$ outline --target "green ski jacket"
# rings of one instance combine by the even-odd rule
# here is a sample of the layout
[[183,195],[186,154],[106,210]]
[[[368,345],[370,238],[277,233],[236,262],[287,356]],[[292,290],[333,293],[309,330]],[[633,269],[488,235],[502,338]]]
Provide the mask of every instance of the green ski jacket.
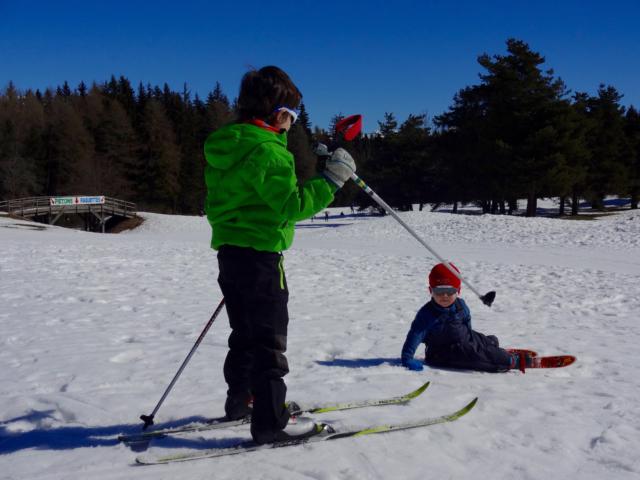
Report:
[[243,123],[227,125],[210,134],[205,143],[204,150],[206,160],[205,175],[207,194],[205,209],[212,231],[211,247],[217,250],[222,245],[250,247],[260,251],[279,252],[288,249],[293,241],[295,222],[312,217],[332,202],[337,187],[322,176],[312,177],[301,186],[297,185],[293,155],[287,149],[287,133],[278,133],[253,124]]

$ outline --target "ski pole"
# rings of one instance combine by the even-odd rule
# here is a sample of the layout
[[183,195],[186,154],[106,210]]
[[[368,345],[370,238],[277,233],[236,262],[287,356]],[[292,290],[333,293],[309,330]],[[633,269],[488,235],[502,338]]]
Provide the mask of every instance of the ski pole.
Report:
[[444,264],[446,268],[466,285],[471,291],[477,295],[484,304],[490,307],[494,300],[496,295],[496,291],[491,291],[484,295],[482,295],[467,281],[444,259],[395,213],[395,211],[381,198],[359,177],[353,172],[350,178],[361,188],[379,205],[399,223],[419,242],[442,263]]
[[[415,238],[430,252],[453,274],[465,284],[471,291],[477,295],[484,304],[490,307],[495,299],[496,291],[491,291],[484,295],[482,295],[468,282],[445,260],[407,225],[384,200],[383,200],[359,177],[353,172],[350,178],[361,188],[379,205],[396,220]],[[362,116],[358,114],[347,117],[338,122],[335,126],[336,137],[342,136],[345,141],[351,141],[361,132],[362,126]],[[329,157],[331,153],[326,145],[318,143],[315,148],[315,153],[322,157]]]
[[150,415],[141,415],[140,419],[144,421],[143,430],[154,424],[154,417],[167,396],[177,381],[179,377],[200,344],[223,307],[225,302],[223,297],[218,306],[205,326],[202,332],[196,341],[194,345],[170,383],[159,401]]

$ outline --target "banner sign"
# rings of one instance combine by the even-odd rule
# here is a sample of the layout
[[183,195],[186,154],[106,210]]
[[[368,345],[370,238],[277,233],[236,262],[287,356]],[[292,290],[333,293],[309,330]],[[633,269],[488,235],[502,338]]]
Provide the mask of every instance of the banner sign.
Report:
[[76,199],[76,204],[104,204],[105,202],[105,197],[103,196],[84,196],[80,197],[75,197]]
[[52,206],[73,205],[75,197],[51,197],[50,200],[50,205]]
[[53,206],[76,205],[80,205],[105,204],[105,196],[80,196],[78,197],[50,197],[50,205]]

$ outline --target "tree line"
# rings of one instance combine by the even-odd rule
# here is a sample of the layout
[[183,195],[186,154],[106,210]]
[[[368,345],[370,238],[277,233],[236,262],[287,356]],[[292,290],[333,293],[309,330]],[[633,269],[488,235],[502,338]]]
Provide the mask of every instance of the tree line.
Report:
[[[302,181],[323,168],[312,151],[314,141],[343,146],[355,154],[359,175],[394,208],[410,209],[412,204],[480,204],[485,212],[512,213],[517,206],[516,199],[527,198],[527,215],[535,216],[537,199],[559,196],[561,214],[567,204],[575,215],[580,201],[585,198],[595,208],[601,208],[606,195],[614,194],[631,198],[631,208],[637,208],[640,191],[640,115],[634,107],[621,106],[622,95],[613,86],[601,85],[596,95],[570,91],[552,70],[542,70],[545,59],[521,40],[508,39],[506,55],[479,55],[478,61],[483,70],[478,84],[460,89],[447,111],[429,120],[426,115],[412,114],[401,124],[392,113],[386,113],[375,133],[361,135],[348,145],[331,136],[332,127],[343,115],[336,113],[329,128],[312,127],[304,103],[299,120],[289,134],[288,148],[295,154],[297,175]],[[20,92],[11,82],[0,96],[0,199],[45,195],[107,195],[136,202],[141,210],[188,214],[201,214],[205,199],[203,143],[209,133],[234,119],[235,101],[230,101],[218,82],[205,99],[191,93],[186,84],[180,93],[165,86],[138,85],[136,90],[124,76],[89,86],[82,83],[72,90],[67,83],[53,90]],[[369,206],[372,200],[350,183],[337,194],[335,205]]]
[[[565,214],[567,205],[575,215],[581,200],[587,200],[593,208],[603,208],[606,195],[617,195],[631,198],[631,208],[637,208],[640,191],[640,113],[632,106],[626,108],[621,105],[622,94],[611,85],[600,85],[596,95],[569,91],[564,83],[551,69],[543,70],[544,58],[521,40],[508,39],[506,55],[479,55],[478,62],[483,69],[479,83],[459,90],[447,111],[437,116],[428,124],[425,115],[411,115],[401,124],[392,113],[387,113],[376,134],[360,138],[354,146],[362,176],[387,202],[399,209],[410,209],[412,204],[452,203],[455,211],[458,205],[472,203],[481,205],[485,213],[510,213],[517,209],[517,199],[527,199],[526,216],[536,216],[537,199],[553,197],[560,198],[559,214]],[[357,203],[366,202],[367,197],[352,191]]]

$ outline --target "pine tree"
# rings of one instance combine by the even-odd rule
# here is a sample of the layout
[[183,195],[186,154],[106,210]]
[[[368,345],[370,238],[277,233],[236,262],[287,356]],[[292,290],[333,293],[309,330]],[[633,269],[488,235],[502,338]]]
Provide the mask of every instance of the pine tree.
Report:
[[432,167],[430,128],[425,125],[426,115],[410,115],[400,127],[397,134],[398,163],[392,166],[396,172],[397,204],[401,210],[411,210],[413,203],[426,203],[430,196],[430,185],[437,174]]
[[[402,172],[402,153],[400,143],[398,139],[398,124],[394,114],[386,111],[384,122],[379,122],[379,131],[373,136],[371,147],[371,157],[366,167],[362,172],[370,185],[390,206],[405,208],[407,202],[400,190],[402,185],[399,176]],[[365,204],[370,205],[376,205],[369,199]]]
[[594,127],[594,120],[590,117],[589,110],[590,97],[587,93],[581,92],[576,92],[573,96],[573,100],[571,106],[572,113],[576,119],[576,127],[577,125],[576,137],[579,138],[578,148],[574,155],[569,157],[574,164],[576,169],[576,174],[571,184],[571,213],[573,216],[578,215],[580,200],[588,189],[587,184],[588,180],[587,176],[587,172],[592,153],[588,143],[588,138]]
[[135,118],[136,110],[136,102],[135,93],[131,84],[127,78],[121,75],[118,80],[116,93],[114,97],[124,109],[128,118],[132,119]]
[[207,131],[210,133],[216,130],[227,123],[230,122],[233,116],[231,108],[227,97],[223,92],[220,82],[216,82],[215,90],[209,94],[207,98],[206,105]]
[[[491,140],[492,135],[486,120],[489,114],[488,94],[483,84],[461,89],[454,97],[454,103],[447,112],[434,118],[434,123],[438,129],[435,140],[435,150],[438,174],[432,187],[436,195],[435,200],[455,203],[477,201],[485,207],[490,203],[490,199],[495,197],[500,190],[501,183],[502,157],[508,152],[502,143]],[[490,211],[486,207],[485,212]]]
[[296,175],[300,184],[316,174],[317,157],[313,152],[311,145],[311,140],[302,124],[296,122],[291,128],[288,134],[287,148],[294,155]]
[[58,87],[56,93],[57,97],[63,97],[67,98],[71,97],[72,93],[67,81],[65,81],[63,85],[63,87]]
[[630,196],[630,205],[632,209],[637,209],[640,196],[640,113],[632,105],[627,111],[625,118],[625,132],[629,149],[626,161],[628,186],[628,192]]
[[385,112],[384,117],[384,122],[378,122],[379,128],[379,134],[383,137],[388,137],[396,133],[398,128],[398,123],[393,113]]
[[77,91],[81,98],[84,98],[87,94],[88,89],[87,88],[86,84],[82,81],[81,81],[77,88]]
[[203,118],[199,117],[199,112],[191,100],[190,92],[185,83],[182,94],[182,121],[176,127],[181,157],[179,181],[180,191],[178,208],[181,212],[190,214],[201,213],[203,209],[205,193],[204,182],[204,159],[202,149],[202,142],[198,135],[203,127]]
[[337,145],[342,145],[341,139],[336,136],[336,127],[339,122],[345,118],[345,117],[342,113],[338,113],[331,118],[330,123],[329,130],[330,140],[332,144]]
[[180,152],[176,144],[172,126],[160,102],[153,99],[148,101],[145,110],[142,128],[143,134],[140,156],[142,167],[138,180],[138,190],[141,201],[145,206],[167,212],[177,212],[179,189]]
[[95,86],[83,101],[83,110],[85,117],[85,124],[93,136],[94,144],[90,182],[88,189],[95,194],[107,195],[128,200],[135,200],[135,194],[133,188],[133,179],[137,170],[137,162],[136,153],[138,149],[138,143],[131,119],[119,100],[106,95]]
[[559,215],[564,215],[567,197],[572,197],[572,215],[578,215],[578,200],[574,198],[577,194],[578,186],[584,183],[586,176],[586,164],[591,154],[587,146],[587,134],[588,128],[582,116],[575,107],[575,103],[566,104],[562,102],[558,104],[559,108],[555,123],[555,129],[556,137],[553,145],[557,153],[556,161],[548,175],[549,182],[546,193],[550,196],[558,196],[560,200]]
[[508,56],[496,55],[492,58],[485,54],[479,57],[479,62],[489,73],[479,75],[487,89],[489,105],[487,121],[492,128],[491,134],[502,160],[503,176],[505,180],[497,194],[501,196],[508,196],[525,193],[528,200],[526,216],[536,216],[536,200],[544,193],[552,179],[551,173],[562,157],[562,136],[558,133],[559,112],[569,107],[565,100],[566,88],[562,80],[554,78],[553,70],[541,71],[541,65],[546,61],[539,53],[532,51],[526,43],[515,39],[508,39],[507,44]]
[[137,133],[140,138],[143,135],[142,126],[144,122],[144,112],[145,112],[147,103],[150,97],[149,90],[150,92],[150,87],[148,84],[145,88],[141,81],[138,86],[138,90],[136,100],[136,106],[134,115],[132,117],[132,122],[134,129]]
[[44,117],[42,107],[32,91],[23,95],[18,92],[11,81],[4,94],[0,95],[0,198],[16,198],[37,194],[38,190],[37,163],[37,156],[41,151],[41,142]]
[[597,97],[590,97],[588,101],[588,115],[592,121],[592,127],[588,134],[588,145],[591,152],[590,160],[587,169],[587,189],[586,196],[590,201],[593,208],[600,209],[604,208],[604,199],[607,194],[622,192],[626,187],[626,174],[624,162],[624,154],[627,148],[626,143],[624,115],[625,110],[620,103],[622,96],[613,86],[600,85]]
[[309,139],[312,137],[312,132],[310,120],[309,115],[306,109],[304,102],[301,102],[299,109],[299,115],[297,123],[303,127]]
[[464,163],[476,165],[471,176],[482,190],[479,196],[485,211],[493,211],[492,205],[502,205],[505,199],[512,203],[520,196],[527,196],[527,216],[535,216],[537,199],[556,190],[563,190],[570,181],[569,169],[566,165],[565,152],[570,150],[567,144],[571,139],[568,126],[569,104],[566,98],[566,88],[562,80],[554,78],[552,70],[542,71],[540,66],[546,61],[539,53],[532,51],[526,43],[510,38],[507,42],[508,55],[480,55],[478,62],[487,72],[480,75],[482,84],[461,90],[455,99],[455,104],[448,113],[437,118],[435,124],[452,132],[444,137],[447,141],[456,136],[459,141],[458,154]]
[[44,139],[46,174],[44,192],[48,195],[66,195],[83,194],[77,190],[90,184],[89,178],[91,174],[91,160],[93,152],[93,142],[91,136],[86,129],[81,117],[67,97],[49,95],[45,91],[45,99],[51,97],[51,101],[45,104],[45,109],[47,121],[45,128]]

